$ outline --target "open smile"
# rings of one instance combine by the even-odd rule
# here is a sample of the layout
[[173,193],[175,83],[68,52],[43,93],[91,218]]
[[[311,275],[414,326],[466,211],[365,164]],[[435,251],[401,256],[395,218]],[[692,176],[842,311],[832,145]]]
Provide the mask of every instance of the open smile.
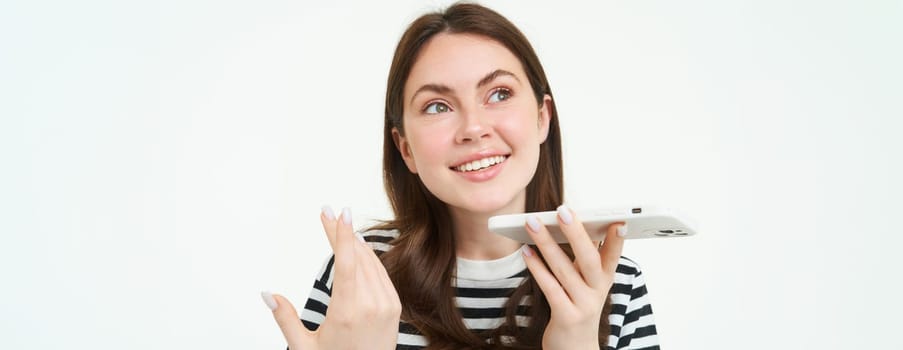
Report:
[[475,172],[485,170],[493,167],[506,161],[509,155],[500,155],[496,156],[492,156],[464,163],[456,166],[450,167],[450,169],[460,172]]

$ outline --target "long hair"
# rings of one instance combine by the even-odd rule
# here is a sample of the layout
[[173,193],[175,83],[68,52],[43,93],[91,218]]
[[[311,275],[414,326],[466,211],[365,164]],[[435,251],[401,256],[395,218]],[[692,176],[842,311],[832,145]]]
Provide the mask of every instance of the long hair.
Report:
[[[549,305],[537,283],[528,273],[523,283],[512,292],[505,307],[505,322],[501,327],[478,334],[468,330],[455,303],[455,292],[452,283],[456,261],[453,226],[447,205],[433,195],[425,186],[417,175],[410,172],[394,142],[392,133],[393,127],[404,136],[404,85],[423,45],[438,33],[466,33],[484,36],[502,44],[520,60],[537,101],[541,104],[545,95],[553,95],[539,60],[528,40],[510,21],[492,10],[476,4],[457,3],[441,12],[425,14],[412,22],[401,38],[395,51],[387,82],[384,128],[383,163],[384,185],[396,218],[373,228],[398,230],[399,235],[392,243],[394,248],[380,256],[404,306],[401,317],[429,340],[429,349],[492,348],[505,344],[510,347],[539,350],[543,333],[550,318]],[[537,169],[526,189],[525,211],[553,211],[563,200],[562,153],[557,112],[553,103],[549,106],[551,116],[547,138],[541,146]],[[606,346],[609,332],[610,301],[607,301],[601,317],[599,333],[600,345]],[[529,299],[530,324],[526,327],[518,327],[515,319],[521,300]]]

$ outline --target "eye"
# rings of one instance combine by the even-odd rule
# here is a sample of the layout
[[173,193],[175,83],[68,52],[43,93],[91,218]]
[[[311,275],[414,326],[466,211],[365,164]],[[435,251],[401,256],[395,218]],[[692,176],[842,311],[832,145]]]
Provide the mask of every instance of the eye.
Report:
[[427,114],[436,114],[448,112],[450,109],[446,104],[439,102],[434,102],[427,105],[427,107],[423,110]]
[[489,98],[489,102],[492,103],[500,102],[509,99],[511,95],[511,91],[505,88],[499,88],[492,92],[492,93]]

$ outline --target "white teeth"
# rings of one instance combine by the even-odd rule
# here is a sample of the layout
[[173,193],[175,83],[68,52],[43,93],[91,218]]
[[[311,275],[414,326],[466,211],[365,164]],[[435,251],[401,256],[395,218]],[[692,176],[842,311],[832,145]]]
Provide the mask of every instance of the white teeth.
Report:
[[508,157],[504,156],[493,156],[478,160],[477,160],[460,165],[455,169],[462,172],[479,170],[502,162]]

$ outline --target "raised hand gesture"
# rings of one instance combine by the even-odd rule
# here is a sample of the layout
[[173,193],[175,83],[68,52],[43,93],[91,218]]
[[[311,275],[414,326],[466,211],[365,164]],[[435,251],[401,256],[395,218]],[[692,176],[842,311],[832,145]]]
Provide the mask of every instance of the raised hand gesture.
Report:
[[273,312],[274,317],[291,350],[395,349],[401,306],[397,293],[383,265],[370,247],[365,244],[361,236],[353,232],[350,209],[343,209],[341,217],[337,219],[329,207],[324,207],[320,218],[335,256],[333,284],[330,303],[324,321],[316,331],[309,331],[302,324],[294,307],[285,297],[264,292],[263,299]]

